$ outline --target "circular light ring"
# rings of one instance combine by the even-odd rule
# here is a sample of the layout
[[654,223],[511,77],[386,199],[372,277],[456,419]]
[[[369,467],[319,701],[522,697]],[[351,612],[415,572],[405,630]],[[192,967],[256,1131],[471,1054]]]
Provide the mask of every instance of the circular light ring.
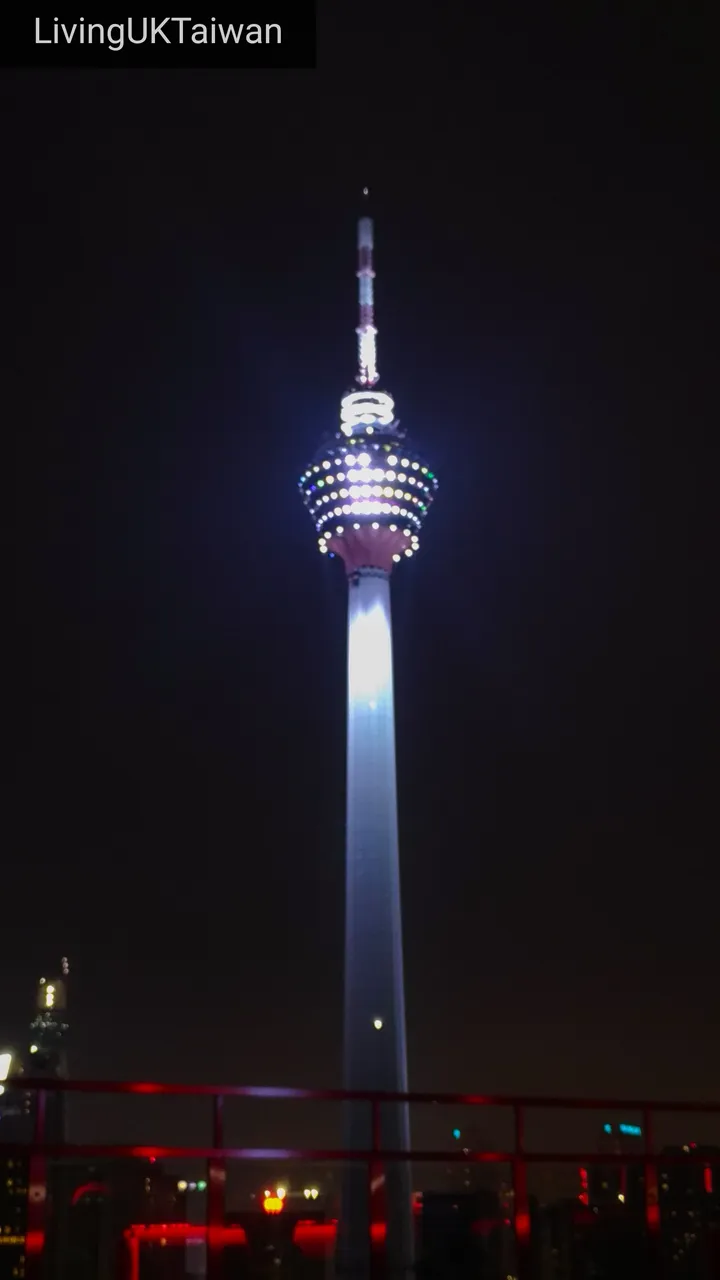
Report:
[[377,430],[386,430],[392,427],[394,420],[394,401],[386,392],[368,389],[347,394],[341,402],[341,432],[347,437],[351,437],[357,432],[363,433],[367,430],[372,435]]

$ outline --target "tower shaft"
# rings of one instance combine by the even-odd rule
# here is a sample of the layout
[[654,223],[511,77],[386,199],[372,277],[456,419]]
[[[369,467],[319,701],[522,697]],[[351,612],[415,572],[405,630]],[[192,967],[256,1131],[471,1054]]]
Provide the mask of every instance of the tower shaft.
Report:
[[[346,1088],[406,1091],[407,1083],[397,808],[390,588],[389,575],[380,569],[361,569],[349,578],[348,632],[348,692],[345,984],[345,1042]],[[373,1025],[376,1020],[382,1020],[380,1031]]]
[[[396,783],[390,576],[383,569],[364,567],[349,576],[348,639],[348,700],[344,1037],[345,1087],[350,1090],[408,1091]],[[396,1278],[406,1274],[413,1258],[409,1168],[395,1163],[385,1170],[388,1274]],[[347,1173],[338,1257],[339,1274],[363,1275],[363,1260],[368,1254],[368,1175],[361,1164]],[[409,1148],[408,1107],[404,1104],[386,1104],[380,1112],[380,1145],[395,1150]],[[348,1142],[354,1148],[370,1146],[371,1120],[368,1104],[354,1103],[348,1108]]]

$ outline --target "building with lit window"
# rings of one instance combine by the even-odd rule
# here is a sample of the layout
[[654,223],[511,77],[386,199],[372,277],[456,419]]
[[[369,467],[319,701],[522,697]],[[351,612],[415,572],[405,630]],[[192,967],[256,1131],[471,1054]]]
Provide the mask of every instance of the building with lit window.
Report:
[[630,1121],[605,1121],[602,1126],[598,1140],[598,1150],[616,1156],[627,1156],[627,1163],[612,1162],[605,1165],[598,1165],[580,1171],[580,1202],[592,1209],[612,1210],[618,1206],[625,1206],[630,1211],[644,1212],[644,1170],[643,1165],[644,1137],[641,1125]]
[[[68,962],[63,957],[60,977],[53,979],[41,978],[37,987],[35,1013],[29,1028],[28,1044],[21,1051],[8,1050],[0,1054],[0,1136],[8,1143],[29,1144],[35,1136],[36,1097],[22,1086],[23,1075],[55,1078],[66,1073],[65,1037],[69,1027],[66,1021]],[[0,1280],[17,1280],[24,1275],[29,1162],[20,1156],[2,1158],[0,1185]],[[60,1143],[65,1139],[65,1101],[61,1092],[46,1096],[44,1141]],[[52,1179],[48,1195],[53,1196]]]
[[[718,1273],[716,1265],[720,1255],[717,1243],[720,1236],[720,1148],[713,1146],[701,1146],[693,1142],[676,1147],[666,1147],[660,1154],[658,1164],[659,1197],[664,1258],[668,1275],[683,1277],[715,1277]],[[683,1163],[683,1156],[706,1156],[705,1164]]]
[[[28,1181],[28,1161],[15,1155],[0,1159],[0,1280],[16,1280],[25,1274],[25,1241]],[[0,1133],[7,1142],[26,1142],[32,1137],[32,1103],[29,1094],[14,1087],[14,1081],[21,1068],[20,1056],[11,1049],[0,1053]]]
[[[65,1164],[54,1184],[56,1226],[60,1228],[53,1243],[54,1276],[59,1280],[116,1280],[124,1250],[124,1233],[130,1223],[146,1226],[153,1224],[174,1224],[188,1219],[186,1199],[176,1175],[168,1174],[157,1160],[150,1159],[118,1159]],[[158,1267],[163,1280],[169,1280],[181,1262],[176,1250],[171,1250],[165,1262],[165,1247],[158,1239],[156,1247],[150,1247],[143,1264],[143,1277],[150,1277]],[[162,1266],[172,1266],[173,1270],[162,1270]]]
[[0,1280],[15,1280],[24,1276],[25,1264],[25,1228],[27,1207],[27,1161],[15,1158],[5,1158],[0,1161]]

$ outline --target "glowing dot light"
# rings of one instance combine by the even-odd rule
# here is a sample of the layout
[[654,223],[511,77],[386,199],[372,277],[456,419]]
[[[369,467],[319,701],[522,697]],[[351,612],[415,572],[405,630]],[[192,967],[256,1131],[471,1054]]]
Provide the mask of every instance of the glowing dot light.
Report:
[[263,1210],[268,1214],[274,1215],[278,1214],[282,1211],[284,1203],[284,1197],[274,1196],[266,1194],[263,1200]]

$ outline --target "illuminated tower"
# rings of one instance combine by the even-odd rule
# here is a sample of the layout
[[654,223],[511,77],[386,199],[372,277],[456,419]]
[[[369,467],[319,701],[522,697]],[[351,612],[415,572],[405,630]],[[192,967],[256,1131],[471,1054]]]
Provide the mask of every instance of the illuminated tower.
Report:
[[[397,812],[390,581],[392,566],[418,551],[418,536],[438,485],[433,471],[409,444],[396,419],[392,397],[378,388],[373,297],[373,222],[365,216],[358,223],[359,326],[357,390],[348,393],[341,402],[340,430],[322,447],[298,483],[317,531],[321,552],[342,558],[349,581],[344,1039],[345,1088],[407,1092],[407,1072]],[[368,1177],[360,1164],[346,1177],[337,1260],[339,1274],[367,1274]],[[401,1276],[413,1263],[410,1173],[407,1167],[392,1163],[386,1171],[387,1250],[390,1275]],[[382,1108],[381,1137],[383,1148],[396,1150],[409,1147],[408,1107],[396,1105]],[[369,1144],[369,1108],[360,1103],[350,1107],[348,1141],[355,1148]]]
[[[26,1061],[26,1071],[33,1076],[64,1077],[67,1073],[66,1038],[69,1029],[67,1021],[67,993],[69,966],[67,958],[63,957],[61,964],[61,975],[54,978],[40,978],[37,989],[36,1005],[37,1013],[30,1026],[31,1043],[29,1048],[31,1057]],[[59,1091],[47,1096],[45,1126],[47,1141],[62,1142],[65,1136],[65,1095]]]
[[69,1028],[65,1020],[67,1008],[67,980],[69,973],[68,959],[63,957],[61,964],[61,976],[53,979],[40,978],[38,985],[36,1001],[37,1013],[30,1026],[32,1041],[29,1052],[33,1055],[31,1070],[33,1075],[46,1074],[56,1076],[65,1076],[67,1068],[65,1050],[65,1038]]

